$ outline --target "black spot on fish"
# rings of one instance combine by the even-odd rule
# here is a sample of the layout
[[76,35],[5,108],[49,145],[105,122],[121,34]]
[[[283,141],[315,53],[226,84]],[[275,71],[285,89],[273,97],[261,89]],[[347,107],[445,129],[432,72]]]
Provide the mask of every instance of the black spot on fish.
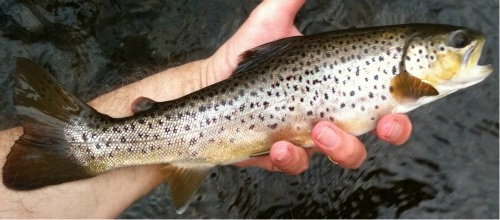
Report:
[[378,78],[378,75],[375,75],[374,78],[376,80],[378,80],[379,76]]
[[340,108],[344,108],[346,106],[344,105],[346,104],[342,103],[340,104]]
[[84,142],[87,141],[87,136],[84,132],[84,134],[82,134],[82,138]]
[[153,126],[151,122],[149,122],[148,125],[149,129],[153,129]]
[[227,115],[225,116],[224,116],[227,120],[231,120],[231,116]]
[[96,149],[100,149],[101,148],[100,144],[96,144]]
[[272,129],[276,129],[277,125],[276,123],[274,124],[268,125],[268,127]]
[[121,143],[125,143],[126,142],[126,138],[122,136],[120,140]]
[[190,145],[192,145],[196,144],[197,141],[196,138],[192,138],[189,142]]
[[255,126],[253,123],[249,128],[251,130],[253,130]]
[[308,116],[309,114],[309,116],[313,114],[313,112],[312,111],[308,111],[307,114]]
[[350,92],[350,96],[354,96],[356,94],[354,93],[356,92],[352,91]]

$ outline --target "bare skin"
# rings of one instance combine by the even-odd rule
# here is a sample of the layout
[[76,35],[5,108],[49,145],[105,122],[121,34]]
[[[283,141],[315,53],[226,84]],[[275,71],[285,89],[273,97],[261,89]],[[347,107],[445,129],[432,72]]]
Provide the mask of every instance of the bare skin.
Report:
[[[138,97],[143,96],[158,101],[164,101],[174,99],[224,79],[230,75],[238,63],[238,55],[246,50],[271,41],[290,36],[301,35],[293,24],[294,16],[306,0],[266,0],[261,3],[237,32],[212,56],[204,60],[197,61],[164,71],[101,96],[88,103],[100,112],[115,117],[123,117],[131,115],[131,103]],[[157,166],[138,166],[118,169],[90,179],[62,184],[26,192],[12,191],[0,184],[0,218],[114,218],[136,200],[163,182],[163,175]],[[366,158],[366,148],[357,138],[344,132],[329,122],[319,122],[311,134],[317,147],[313,150],[307,151],[282,140],[273,145],[269,156],[257,158],[237,164],[239,166],[258,166],[271,171],[281,171],[295,176],[308,168],[310,154],[315,151],[323,153],[340,166],[347,168],[358,168]],[[378,124],[377,129],[372,132],[382,140],[397,145],[404,144],[411,132],[411,124],[407,115],[386,115]],[[22,133],[22,128],[18,127],[0,131],[0,167],[5,163],[5,158],[14,142]]]

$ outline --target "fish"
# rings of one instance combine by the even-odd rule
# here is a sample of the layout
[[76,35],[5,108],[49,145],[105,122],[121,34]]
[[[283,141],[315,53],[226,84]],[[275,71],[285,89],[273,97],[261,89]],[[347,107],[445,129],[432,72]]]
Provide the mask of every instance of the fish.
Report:
[[156,102],[146,97],[137,99],[133,117],[115,118],[100,113],[65,90],[51,74],[28,58],[18,58],[15,73],[16,81],[14,95],[15,107],[25,133],[14,143],[3,168],[3,183],[12,190],[34,190],[53,185],[90,178],[120,167],[156,164],[164,165],[165,178],[169,185],[173,203],[179,213],[184,211],[203,179],[214,166],[231,164],[268,153],[273,143],[284,140],[303,147],[314,147],[311,132],[314,125],[321,121],[329,121],[352,135],[361,135],[374,129],[380,117],[392,113],[404,113],[480,82],[493,72],[492,65],[478,65],[485,39],[482,34],[468,28],[441,24],[405,24],[399,25],[359,28],[334,31],[304,36],[289,37],[265,44],[240,54],[240,63],[229,78],[174,100],[163,102]]

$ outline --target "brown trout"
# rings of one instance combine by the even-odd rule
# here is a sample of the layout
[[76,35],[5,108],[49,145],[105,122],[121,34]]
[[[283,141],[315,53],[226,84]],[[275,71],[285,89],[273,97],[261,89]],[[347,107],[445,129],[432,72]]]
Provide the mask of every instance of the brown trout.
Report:
[[374,129],[379,118],[390,113],[405,113],[425,104],[482,81],[493,71],[491,66],[479,66],[478,62],[485,40],[481,34],[467,28],[443,25],[413,24],[336,31],[312,35],[286,38],[257,47],[242,54],[240,64],[230,78],[172,101],[162,102],[145,101],[147,108],[130,117],[114,118],[101,114],[65,91],[50,74],[29,60],[20,57],[17,62],[15,95],[14,99],[24,133],[11,149],[3,170],[3,182],[7,187],[17,190],[28,190],[92,177],[118,167],[151,164],[165,164],[165,173],[169,182],[173,201],[177,209],[182,211],[210,168],[242,161],[254,156],[265,154],[276,141],[285,140],[304,147],[312,147],[311,131],[315,123],[324,120],[331,122],[353,135],[360,135]]

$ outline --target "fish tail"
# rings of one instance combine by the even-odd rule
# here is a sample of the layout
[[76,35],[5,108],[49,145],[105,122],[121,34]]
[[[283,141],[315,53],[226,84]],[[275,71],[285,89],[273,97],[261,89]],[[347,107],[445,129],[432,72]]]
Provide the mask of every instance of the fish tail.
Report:
[[80,164],[69,151],[69,145],[65,137],[64,127],[72,117],[79,117],[97,112],[84,103],[73,97],[60,86],[52,76],[41,67],[26,58],[19,58],[17,62],[16,75],[17,80],[15,85],[14,98],[15,105],[24,133],[15,143],[7,156],[3,171],[3,184],[9,188],[17,190],[29,190],[51,185],[88,178],[96,175],[89,172],[84,165]]

